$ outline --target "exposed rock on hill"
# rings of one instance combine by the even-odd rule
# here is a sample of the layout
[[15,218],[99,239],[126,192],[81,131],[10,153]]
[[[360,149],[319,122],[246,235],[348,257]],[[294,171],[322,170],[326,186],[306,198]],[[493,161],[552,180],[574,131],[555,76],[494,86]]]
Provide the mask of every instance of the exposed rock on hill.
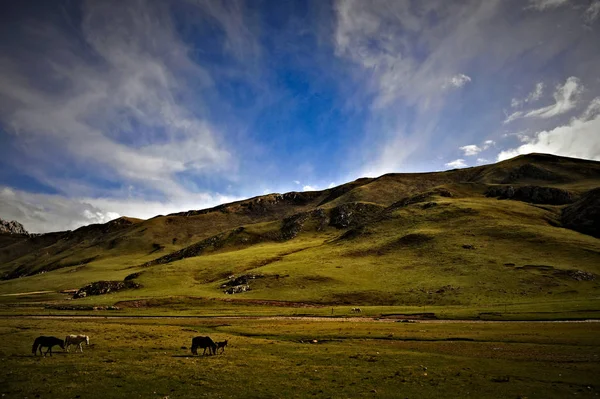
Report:
[[323,230],[328,224],[330,220],[326,213],[323,209],[319,208],[312,211],[300,213],[286,218],[283,221],[281,229],[281,238],[284,240],[294,239],[303,229],[305,224],[312,222],[314,222],[317,231]]
[[145,267],[167,263],[182,259],[201,255],[204,252],[209,249],[217,249],[221,248],[228,242],[232,241],[245,230],[242,226],[231,231],[219,234],[201,241],[190,246],[145,263],[140,266]]
[[126,289],[131,288],[139,288],[140,285],[130,280],[126,281],[100,281],[91,283],[79,289],[73,296],[74,300],[75,299],[81,298],[93,295],[101,295]]
[[341,205],[332,209],[330,215],[330,225],[337,228],[346,228],[361,225],[379,216],[383,210],[383,207],[374,204],[364,203],[350,203]]
[[570,192],[566,190],[551,187],[531,186],[516,187],[509,185],[507,186],[493,186],[488,188],[485,194],[488,197],[497,197],[501,199],[510,199],[533,203],[540,204],[560,205],[569,204],[574,201],[574,195]]
[[2,219],[0,219],[0,233],[17,234],[22,234],[27,235],[29,234],[25,229],[22,224],[16,221],[6,221]]
[[453,196],[449,190],[442,188],[438,188],[433,190],[421,193],[408,197],[403,198],[400,200],[392,204],[389,208],[389,210],[393,210],[417,203],[420,203],[429,201],[435,196],[447,197],[448,198]]
[[587,192],[577,201],[571,205],[563,209],[562,216],[562,220],[563,226],[595,237],[600,238],[600,187]]

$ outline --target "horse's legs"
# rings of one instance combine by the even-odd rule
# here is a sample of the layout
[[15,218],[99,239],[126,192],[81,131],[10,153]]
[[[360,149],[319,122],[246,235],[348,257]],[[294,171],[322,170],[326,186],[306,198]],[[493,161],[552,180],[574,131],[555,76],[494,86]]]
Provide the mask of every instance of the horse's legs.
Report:
[[83,352],[82,347],[82,343],[80,342],[78,346],[80,350],[81,354]]

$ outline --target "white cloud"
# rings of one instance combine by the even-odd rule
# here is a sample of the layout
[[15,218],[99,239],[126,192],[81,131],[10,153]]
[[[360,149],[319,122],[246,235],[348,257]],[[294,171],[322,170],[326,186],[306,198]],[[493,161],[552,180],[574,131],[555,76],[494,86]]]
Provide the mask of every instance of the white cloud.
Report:
[[600,99],[594,99],[583,114],[577,118],[573,118],[566,124],[550,130],[541,131],[529,138],[528,142],[516,148],[506,150],[499,153],[497,157],[498,161],[508,159],[521,154],[526,154],[535,152],[597,160],[600,160],[600,120]]
[[328,186],[327,188],[330,189],[335,187],[336,186],[335,182],[331,182]]
[[465,160],[463,159],[456,159],[456,160],[446,163],[445,166],[453,168],[463,168],[468,166],[465,162]]
[[[551,105],[525,112],[517,111],[507,116],[504,122],[506,124],[520,118],[549,118],[563,114],[570,111],[575,108],[584,89],[577,77],[569,77],[563,85],[558,84],[553,95],[555,103]],[[543,85],[538,84],[535,91],[528,96],[528,102],[538,98],[538,88],[540,88],[539,93],[540,97],[543,89]]]
[[530,7],[538,10],[542,10],[560,7],[569,3],[569,0],[529,0]]
[[60,195],[36,194],[4,187],[0,189],[0,200],[1,218],[20,221],[29,232],[41,233],[55,231],[72,230],[82,226],[94,223],[105,223],[121,216],[126,216],[146,219],[161,214],[163,215],[187,210],[208,208],[223,203],[235,201],[242,198],[231,197],[215,194],[193,194],[188,198],[172,202],[146,201],[138,199],[90,198],[70,198]]
[[308,185],[304,185],[306,186],[303,186],[303,191],[318,191],[318,188],[313,186]]
[[486,164],[491,162],[487,159],[483,158],[478,158],[477,161],[478,164]]
[[513,121],[522,117],[523,116],[523,112],[521,111],[517,111],[509,115],[506,115],[506,117],[503,123],[506,124],[507,124]]
[[600,0],[594,0],[589,6],[584,13],[584,20],[588,23],[590,23],[596,20],[600,14]]
[[481,149],[486,150],[491,147],[496,145],[494,144],[496,144],[494,140],[486,140],[484,143],[483,148]]
[[457,88],[463,87],[465,85],[470,82],[471,82],[471,78],[468,76],[464,74],[457,74],[450,78],[444,83],[442,87],[446,88],[450,86]]
[[302,183],[300,181],[296,180],[292,181],[297,185],[300,185]]
[[588,120],[600,113],[600,97],[595,97],[590,103],[587,108],[584,112],[581,117],[581,119]]
[[466,156],[472,156],[476,155],[482,151],[482,148],[481,148],[476,145],[466,145],[459,148],[464,152],[465,157]]
[[538,82],[540,83],[537,83],[533,91],[529,93],[525,100],[525,102],[534,102],[538,100],[542,97],[544,88],[544,83],[542,82]]
[[[545,86],[543,82],[540,82],[535,85],[534,89],[523,99],[515,98],[511,98],[511,108],[519,108],[528,103],[536,102],[542,97]],[[513,118],[509,120],[510,115],[507,119],[508,121],[513,120],[517,118],[523,114],[518,111],[511,115]]]

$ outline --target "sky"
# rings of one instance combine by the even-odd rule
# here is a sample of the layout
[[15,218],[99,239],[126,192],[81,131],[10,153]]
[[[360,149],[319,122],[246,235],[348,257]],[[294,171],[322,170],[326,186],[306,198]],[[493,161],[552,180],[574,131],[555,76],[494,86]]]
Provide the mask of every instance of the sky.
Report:
[[268,193],[325,189],[362,177],[376,177],[389,172],[437,171],[493,163],[526,153],[537,152],[600,160],[600,0],[253,0],[93,1],[29,0],[0,3],[0,218],[20,221],[29,232],[60,231],[126,216],[141,218],[206,207]]

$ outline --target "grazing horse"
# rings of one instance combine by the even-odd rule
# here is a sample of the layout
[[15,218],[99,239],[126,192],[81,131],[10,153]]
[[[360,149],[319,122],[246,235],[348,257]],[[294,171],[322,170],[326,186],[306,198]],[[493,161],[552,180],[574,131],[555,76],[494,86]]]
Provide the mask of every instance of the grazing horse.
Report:
[[361,309],[357,307],[355,307],[351,309],[352,312],[357,313],[361,313]]
[[[32,349],[32,353],[37,356],[37,351],[39,347],[40,355],[46,356],[49,352],[52,357],[52,347],[57,345],[64,349],[64,341],[58,338],[54,337],[43,336],[39,336],[39,337],[35,339]],[[45,354],[42,353],[43,346],[48,348]]]
[[216,354],[217,345],[215,343],[210,337],[206,336],[206,337],[199,336],[192,339],[192,343],[191,350],[194,355],[197,355],[197,348],[199,347],[204,349],[203,355],[207,354],[206,353],[206,349],[209,348],[209,354]]
[[68,353],[70,345],[77,345],[81,352],[83,352],[82,347],[82,345],[85,341],[86,345],[89,345],[89,336],[83,335],[68,335],[65,339],[65,348]]
[[218,354],[218,349],[222,349],[221,353],[223,353],[228,343],[228,340],[227,340],[220,342],[216,342],[217,349],[216,350]]

